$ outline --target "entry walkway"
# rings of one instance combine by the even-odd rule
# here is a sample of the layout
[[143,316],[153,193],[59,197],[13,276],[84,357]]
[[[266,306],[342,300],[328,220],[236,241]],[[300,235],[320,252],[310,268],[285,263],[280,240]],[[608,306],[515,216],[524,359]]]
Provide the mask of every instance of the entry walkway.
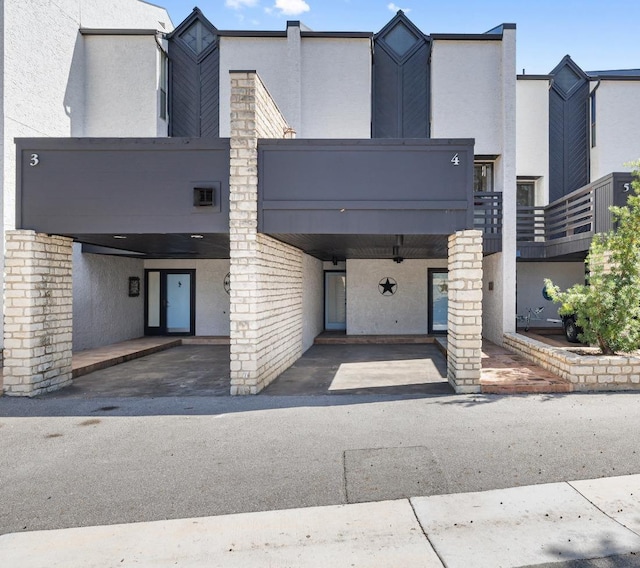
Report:
[[640,474],[619,477],[544,484],[470,493],[424,496],[398,500],[115,525],[15,533],[0,536],[0,555],[5,565],[25,568],[145,565],[161,568],[172,566],[284,566],[333,567],[354,566],[424,568],[567,567],[638,566],[637,555],[640,550],[640,519],[636,513],[640,504]]
[[181,339],[162,337],[144,337],[92,349],[72,353],[72,377],[75,378],[131,360],[172,348],[181,344]]
[[483,340],[482,356],[481,389],[482,393],[491,394],[561,393],[571,392],[572,388],[571,382],[558,376],[531,362],[521,355],[513,353],[487,340]]

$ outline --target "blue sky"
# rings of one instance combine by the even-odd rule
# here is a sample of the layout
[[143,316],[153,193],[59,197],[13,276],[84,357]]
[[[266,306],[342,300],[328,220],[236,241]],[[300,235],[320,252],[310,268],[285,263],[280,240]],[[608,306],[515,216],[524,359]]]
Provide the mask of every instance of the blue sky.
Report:
[[570,54],[579,66],[586,70],[640,68],[640,0],[397,0],[393,2],[386,0],[151,0],[167,8],[175,25],[181,22],[196,5],[218,29],[285,30],[286,20],[300,20],[312,29],[318,31],[379,31],[393,16],[400,7],[424,33],[481,33],[503,22],[515,22],[517,26],[518,55],[517,64],[519,74],[525,67],[527,74],[548,73],[565,54]]

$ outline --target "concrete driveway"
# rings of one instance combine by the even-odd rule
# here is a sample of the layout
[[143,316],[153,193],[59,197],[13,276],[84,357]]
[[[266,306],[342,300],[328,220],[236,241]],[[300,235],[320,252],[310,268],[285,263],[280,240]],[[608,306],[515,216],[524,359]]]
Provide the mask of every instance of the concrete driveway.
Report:
[[450,394],[454,392],[448,383],[446,359],[434,344],[377,344],[351,345],[314,345],[291,367],[283,373],[262,392],[267,395],[365,394],[396,395],[403,394]]
[[[446,381],[446,359],[433,344],[400,345],[314,345],[290,368],[262,392],[267,395],[374,394],[385,395],[452,394],[453,390]],[[72,386],[45,397],[79,397],[83,398],[116,397],[229,396],[229,347],[222,345],[182,345],[76,378]]]

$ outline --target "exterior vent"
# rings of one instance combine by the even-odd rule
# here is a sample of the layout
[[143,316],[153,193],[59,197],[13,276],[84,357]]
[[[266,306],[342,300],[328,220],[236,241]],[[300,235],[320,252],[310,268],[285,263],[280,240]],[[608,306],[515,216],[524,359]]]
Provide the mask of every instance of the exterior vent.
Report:
[[199,207],[213,207],[215,204],[215,189],[212,187],[195,187],[193,191],[194,195],[194,206]]
[[193,205],[195,210],[208,214],[221,212],[222,196],[221,197],[222,182],[218,181],[200,180],[191,180],[190,184],[193,194]]

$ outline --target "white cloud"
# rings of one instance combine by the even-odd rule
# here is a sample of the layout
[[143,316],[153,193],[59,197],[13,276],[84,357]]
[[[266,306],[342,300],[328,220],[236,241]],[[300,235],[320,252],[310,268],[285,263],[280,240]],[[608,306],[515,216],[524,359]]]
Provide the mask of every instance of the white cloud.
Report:
[[310,11],[310,6],[303,0],[276,0],[274,8],[280,10],[282,15],[293,16],[299,15],[306,12]]
[[259,0],[225,0],[225,6],[229,8],[238,10],[249,7],[253,7],[258,6]]
[[396,5],[396,4],[392,2],[387,5],[387,8],[391,11],[395,13],[400,10],[401,10],[405,13],[407,13],[411,11],[411,9],[409,8],[402,8]]

